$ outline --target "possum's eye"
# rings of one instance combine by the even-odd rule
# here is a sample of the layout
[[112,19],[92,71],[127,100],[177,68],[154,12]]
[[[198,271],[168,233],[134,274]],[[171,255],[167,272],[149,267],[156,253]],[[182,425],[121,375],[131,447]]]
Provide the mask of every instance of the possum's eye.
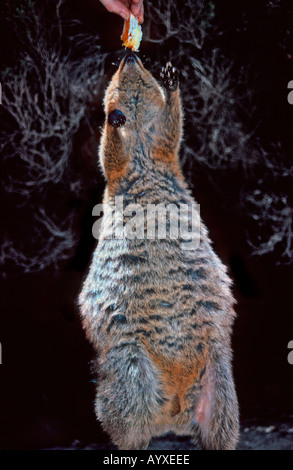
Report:
[[112,126],[116,128],[118,128],[124,125],[126,121],[126,118],[124,114],[119,110],[116,109],[109,113],[108,118],[108,123]]

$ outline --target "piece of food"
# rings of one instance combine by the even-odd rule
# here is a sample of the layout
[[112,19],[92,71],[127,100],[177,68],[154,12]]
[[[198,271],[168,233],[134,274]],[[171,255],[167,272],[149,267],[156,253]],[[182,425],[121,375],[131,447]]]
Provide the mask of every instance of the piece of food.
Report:
[[133,50],[133,51],[137,51],[139,47],[142,37],[142,31],[141,27],[138,23],[137,19],[131,14],[128,20],[124,22],[124,27],[121,38],[123,42],[123,46],[124,46]]

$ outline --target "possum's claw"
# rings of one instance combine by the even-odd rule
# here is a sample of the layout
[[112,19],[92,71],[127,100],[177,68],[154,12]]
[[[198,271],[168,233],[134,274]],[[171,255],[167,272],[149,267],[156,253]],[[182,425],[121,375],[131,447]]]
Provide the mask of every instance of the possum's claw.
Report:
[[116,109],[109,113],[108,118],[108,123],[112,126],[116,128],[118,128],[124,125],[126,121],[126,118],[124,114],[119,110]]
[[179,73],[175,66],[174,68],[171,63],[172,62],[168,62],[165,67],[162,67],[162,70],[160,74],[163,84],[165,88],[171,91],[175,91],[177,89],[179,82]]

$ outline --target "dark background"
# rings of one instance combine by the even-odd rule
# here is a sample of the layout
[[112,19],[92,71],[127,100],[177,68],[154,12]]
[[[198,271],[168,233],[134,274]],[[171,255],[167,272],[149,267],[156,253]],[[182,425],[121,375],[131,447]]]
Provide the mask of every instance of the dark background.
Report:
[[[94,414],[94,377],[91,373],[90,363],[94,354],[83,333],[76,304],[76,300],[94,245],[91,233],[93,205],[101,200],[105,183],[95,163],[99,127],[104,119],[100,100],[90,116],[96,123],[96,141],[87,136],[84,128],[80,130],[75,141],[73,162],[78,171],[82,168],[85,181],[89,181],[88,191],[76,200],[64,194],[64,210],[75,204],[77,208],[76,231],[77,242],[68,257],[57,266],[34,273],[26,273],[10,261],[5,264],[1,281],[0,340],[2,347],[2,363],[0,367],[0,448],[20,449],[66,446],[76,439],[83,443],[107,440],[96,422]],[[194,196],[201,205],[201,215],[209,229],[215,250],[228,267],[233,280],[237,315],[233,334],[234,370],[242,422],[253,417],[261,423],[281,422],[293,413],[293,366],[288,363],[288,342],[293,339],[292,295],[292,264],[279,264],[280,254],[276,251],[260,257],[252,256],[247,240],[247,230],[257,230],[235,202],[235,194],[243,182],[243,173],[240,168],[213,170],[195,162],[191,175]],[[267,2],[233,1],[215,2],[216,20],[223,33],[212,37],[206,47],[216,46],[237,66],[249,67],[255,88],[254,103],[257,109],[256,119],[260,119],[259,136],[265,141],[279,140],[283,143],[286,162],[292,163],[292,139],[293,107],[287,103],[287,83],[293,79],[292,37],[285,32],[292,24],[293,16],[291,2],[270,2],[274,6],[267,12]],[[106,11],[99,3],[92,0],[82,1],[70,1],[70,14],[99,32],[102,47],[109,52],[104,85],[115,69],[119,58],[123,56],[120,39],[123,21]],[[1,219],[4,229],[12,239],[18,241],[28,236],[30,207],[15,208],[13,197],[2,191]],[[5,65],[10,66],[21,48],[7,21],[2,30],[2,58]],[[150,70],[153,59],[164,55],[157,45],[141,43],[141,56]],[[292,180],[273,179],[267,183],[268,190],[285,188],[292,202]],[[87,137],[92,158],[85,162],[80,162],[80,149]],[[187,115],[184,122],[196,133]],[[261,167],[255,170],[262,174]]]

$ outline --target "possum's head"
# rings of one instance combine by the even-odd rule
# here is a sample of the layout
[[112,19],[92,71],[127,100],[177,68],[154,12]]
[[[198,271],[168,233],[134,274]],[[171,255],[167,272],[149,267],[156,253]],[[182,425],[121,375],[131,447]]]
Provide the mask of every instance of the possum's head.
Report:
[[129,171],[132,175],[146,170],[151,171],[171,171],[183,180],[178,158],[178,152],[181,136],[181,111],[177,71],[169,62],[162,70],[161,76],[164,86],[164,91],[152,75],[143,66],[141,62],[135,54],[130,53],[123,58],[118,70],[114,75],[106,92],[104,101],[106,117],[99,148],[100,165],[108,182],[108,194],[115,194],[115,191],[119,191],[119,183],[127,178]]
[[117,71],[112,78],[111,82],[106,92],[105,99],[105,111],[108,116],[114,109],[119,109],[126,117],[125,129],[139,131],[146,127],[150,126],[158,118],[160,111],[164,105],[164,94],[161,88],[150,72],[144,68],[139,58],[133,53],[129,53],[123,58]]

